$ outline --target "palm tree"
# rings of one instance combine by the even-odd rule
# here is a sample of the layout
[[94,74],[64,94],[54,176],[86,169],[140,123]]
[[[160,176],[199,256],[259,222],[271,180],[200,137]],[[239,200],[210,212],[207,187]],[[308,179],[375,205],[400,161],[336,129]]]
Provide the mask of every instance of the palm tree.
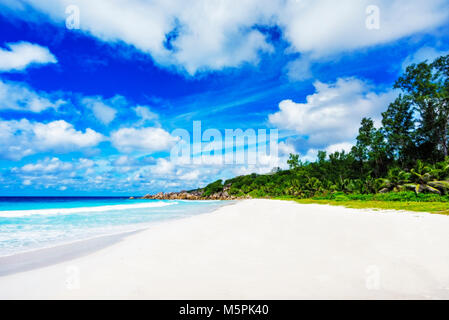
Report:
[[389,170],[386,178],[381,178],[376,180],[380,183],[380,193],[384,193],[392,191],[397,192],[406,189],[406,185],[409,181],[411,174],[404,171],[397,167]]
[[411,179],[413,183],[408,184],[404,185],[409,189],[413,189],[417,195],[422,192],[427,191],[432,193],[441,194],[441,191],[435,187],[440,184],[445,185],[443,184],[448,182],[444,181],[433,181],[433,177],[432,172],[435,173],[435,169],[428,165],[425,165],[422,161],[418,160],[416,167],[410,170],[411,174]]
[[288,181],[287,184],[287,194],[292,196],[303,197],[303,192],[302,190],[300,181],[298,179],[294,178],[294,179]]
[[351,179],[344,179],[340,176],[335,182],[336,183],[332,186],[332,190],[334,191],[347,193],[351,193],[354,187],[354,186]]
[[449,157],[447,157],[446,156],[445,161],[436,163],[434,166],[434,168],[431,173],[437,180],[448,180],[449,176]]
[[373,178],[370,176],[366,177],[368,178],[363,179],[362,193],[364,194],[368,194],[377,193],[381,188],[382,190],[382,182],[377,179]]
[[308,177],[308,179],[304,186],[304,189],[310,193],[310,194],[321,193],[323,190],[321,181],[318,178],[314,177]]

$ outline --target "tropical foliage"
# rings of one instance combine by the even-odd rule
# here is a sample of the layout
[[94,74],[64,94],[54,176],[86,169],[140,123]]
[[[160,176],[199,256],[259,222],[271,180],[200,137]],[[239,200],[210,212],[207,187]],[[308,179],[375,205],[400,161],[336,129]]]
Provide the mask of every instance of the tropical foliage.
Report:
[[207,194],[225,189],[229,194],[237,196],[270,197],[319,198],[324,199],[355,198],[377,200],[384,198],[401,200],[420,201],[427,197],[447,202],[449,190],[449,55],[437,59],[431,63],[425,62],[409,66],[393,87],[402,92],[382,115],[382,125],[377,128],[373,120],[369,118],[362,119],[355,145],[349,153],[342,151],[327,155],[325,151],[319,151],[316,162],[301,162],[299,155],[291,154],[287,162],[289,170],[275,170],[269,174],[263,175],[253,174],[234,178],[224,182],[216,181],[205,188]]

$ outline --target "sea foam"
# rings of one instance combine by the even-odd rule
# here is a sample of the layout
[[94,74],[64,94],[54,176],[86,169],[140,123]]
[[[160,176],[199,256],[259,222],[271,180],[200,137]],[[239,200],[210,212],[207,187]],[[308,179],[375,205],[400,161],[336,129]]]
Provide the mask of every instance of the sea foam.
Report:
[[156,203],[142,203],[130,204],[110,205],[90,207],[66,208],[45,209],[29,210],[20,210],[0,211],[0,217],[9,218],[25,217],[35,215],[48,215],[69,214],[91,212],[96,212],[117,211],[131,209],[137,209],[150,208],[163,207],[173,205],[177,202],[158,202]]

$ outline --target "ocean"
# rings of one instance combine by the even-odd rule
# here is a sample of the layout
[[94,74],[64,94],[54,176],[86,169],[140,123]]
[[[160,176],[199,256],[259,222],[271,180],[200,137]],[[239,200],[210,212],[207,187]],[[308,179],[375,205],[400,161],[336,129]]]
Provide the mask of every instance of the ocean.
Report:
[[149,226],[155,223],[172,219],[178,219],[212,211],[232,201],[195,201],[173,200],[132,200],[122,197],[0,197],[0,256],[6,256],[14,254],[68,243],[80,240],[138,230]]

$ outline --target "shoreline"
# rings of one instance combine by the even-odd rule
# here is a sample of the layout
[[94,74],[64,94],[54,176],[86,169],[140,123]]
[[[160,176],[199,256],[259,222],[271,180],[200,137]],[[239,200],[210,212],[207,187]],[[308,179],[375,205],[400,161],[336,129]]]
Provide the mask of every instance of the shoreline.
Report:
[[[144,223],[140,226],[136,225],[129,230],[124,230],[111,233],[101,234],[85,238],[62,242],[47,246],[21,251],[6,255],[0,257],[0,277],[10,274],[35,269],[40,267],[62,262],[76,258],[90,253],[113,244],[129,235],[147,230],[157,225],[171,222],[172,221],[187,219],[204,214],[210,214],[223,207],[232,205],[237,202],[224,203],[211,211],[207,211],[191,216],[180,217],[163,220]],[[53,262],[49,263],[43,262],[34,265],[32,260],[41,260],[38,255],[42,255]],[[15,267],[8,264],[12,264],[17,266],[17,271],[11,269]],[[66,252],[66,250],[72,251],[72,254]],[[218,201],[216,200],[203,200],[206,201]],[[23,265],[24,263],[27,267],[24,269]],[[187,200],[176,200],[179,201],[189,201]],[[60,256],[60,260],[55,258]]]
[[102,235],[92,238],[84,239],[58,245],[31,250],[0,257],[0,277],[22,272],[30,271],[41,268],[65,262],[82,257],[99,250],[105,248],[118,242],[128,236],[145,230],[145,227],[141,230],[129,231],[116,234],[106,235]]
[[[52,260],[36,268],[0,276],[0,298],[6,299],[264,299],[449,299],[449,234],[449,217],[415,212],[411,213],[370,210],[359,210],[324,205],[304,204],[278,200],[245,200],[226,205],[208,213],[163,222],[144,230],[91,245],[91,250],[65,261]],[[79,272],[79,287],[74,289],[67,286],[73,268]],[[35,258],[43,260],[48,258],[38,253]]]

